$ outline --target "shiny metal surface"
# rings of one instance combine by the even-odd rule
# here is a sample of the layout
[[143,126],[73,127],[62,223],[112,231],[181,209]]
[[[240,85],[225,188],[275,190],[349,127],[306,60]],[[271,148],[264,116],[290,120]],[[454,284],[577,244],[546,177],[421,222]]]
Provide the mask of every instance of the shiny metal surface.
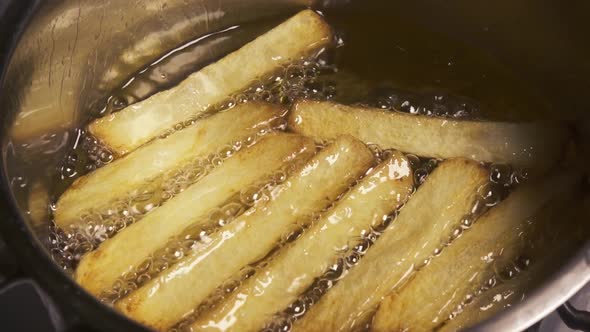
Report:
[[7,102],[10,109],[19,109],[11,131],[12,137],[18,141],[26,141],[38,136],[65,130],[85,119],[87,113],[96,109],[108,92],[141,66],[154,60],[161,54],[190,39],[230,26],[291,11],[306,4],[304,0],[286,0],[270,1],[258,0],[242,1],[238,0],[134,1],[48,1],[40,10],[23,37],[14,55],[8,71]]
[[[51,175],[65,147],[74,143],[72,129],[85,122],[89,115],[102,109],[109,92],[141,67],[184,41],[234,25],[280,14],[288,14],[312,3],[322,8],[343,6],[356,1],[348,0],[169,0],[136,1],[114,0],[84,0],[76,1],[54,0],[45,2],[37,12],[21,39],[12,57],[0,98],[0,103],[9,123],[7,154],[8,177],[14,180],[12,190],[30,230],[41,239],[45,236],[46,226],[40,217],[25,214],[31,207],[29,198],[34,195],[39,206],[50,199],[44,186],[37,180]],[[590,50],[584,40],[588,25],[581,13],[590,11],[590,5],[582,1],[572,1],[566,8],[558,1],[503,1],[491,3],[461,0],[450,3],[435,1],[416,1],[399,5],[398,10],[406,15],[416,15],[423,24],[481,47],[538,80],[543,80],[546,92],[554,95],[555,104],[577,112],[590,112],[590,103],[581,91],[590,90]],[[557,307],[590,280],[590,243],[545,285],[523,303],[476,327],[477,331],[515,331],[528,327]],[[366,9],[379,8],[379,1],[366,0]],[[560,88],[565,81],[580,89]],[[361,10],[358,15],[370,15]]]

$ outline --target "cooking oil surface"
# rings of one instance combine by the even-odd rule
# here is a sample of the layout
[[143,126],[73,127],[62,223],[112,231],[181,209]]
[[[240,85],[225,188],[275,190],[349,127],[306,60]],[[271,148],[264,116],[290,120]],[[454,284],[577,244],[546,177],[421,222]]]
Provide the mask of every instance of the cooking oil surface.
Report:
[[[250,88],[232,96],[214,110],[224,112],[247,102],[269,102],[289,109],[298,100],[317,100],[371,107],[423,116],[462,120],[517,120],[543,119],[549,111],[543,97],[503,65],[497,62],[489,55],[414,24],[411,19],[391,20],[327,11],[324,16],[336,31],[336,49],[326,50],[285,67],[271,76],[252,83]],[[287,129],[285,123],[278,123],[206,157],[191,160],[139,192],[130,192],[128,196],[115,202],[105,200],[106,204],[79,216],[81,227],[63,230],[52,224],[49,240],[53,258],[67,273],[73,273],[82,256],[178,195],[220,166],[228,159],[270,133]],[[276,24],[279,20],[244,26],[235,26],[189,42],[168,53],[122,84],[97,116],[105,116],[171,87],[192,73],[222,57]],[[215,228],[189,228],[148,257],[143,263],[117,280],[113,287],[99,296],[104,303],[113,304],[149,282],[207,243],[209,237],[217,228],[230,224],[250,209],[271,200],[274,189],[282,187],[297,167],[292,167],[280,171],[266,180],[243,189],[223,205],[207,213]],[[275,316],[270,318],[264,330],[285,332],[353,268],[387,228],[394,224],[396,213],[383,216],[383,224],[362,232],[356,245],[334,253],[333,265],[287,308],[278,308]],[[500,203],[510,192],[529,179],[528,171],[503,164],[484,165],[490,172],[489,184],[478,189],[478,198],[471,211],[428,258],[414,267],[416,272],[425,267],[457,239],[469,231],[479,216]],[[113,162],[118,157],[81,128],[79,132],[79,141],[62,162],[54,192],[56,198],[78,178]],[[189,330],[199,314],[212,309],[247,280],[266,267],[280,249],[298,239],[310,226],[293,225],[281,238],[277,248],[260,260],[242,268],[237,277],[225,281],[208,299],[188,313],[171,330]],[[533,263],[528,257],[519,257],[511,267],[504,267],[474,294],[470,294],[453,312],[452,316],[458,314],[478,296],[490,289],[510,280]],[[442,161],[406,154],[413,169],[413,182],[418,189]],[[387,160],[392,151],[371,143],[370,147],[376,162]],[[200,119],[195,119],[178,125],[159,140],[190,126]],[[331,142],[320,142],[317,147],[318,152]],[[316,220],[322,213],[309,217]]]

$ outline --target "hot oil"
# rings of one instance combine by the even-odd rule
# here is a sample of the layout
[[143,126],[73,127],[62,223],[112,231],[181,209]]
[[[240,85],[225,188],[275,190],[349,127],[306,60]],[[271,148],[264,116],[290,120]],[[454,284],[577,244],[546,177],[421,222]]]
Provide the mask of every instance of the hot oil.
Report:
[[[290,331],[294,322],[303,317],[308,310],[321,300],[324,295],[343,278],[347,275],[348,271],[353,268],[379,239],[392,223],[396,222],[396,217],[403,208],[383,217],[383,222],[375,227],[361,231],[355,245],[346,247],[343,251],[335,252],[333,264],[322,276],[318,278],[287,308],[278,312],[267,324],[263,330],[270,332]],[[447,238],[423,261],[416,264],[412,269],[412,273],[417,273],[429,264],[432,260],[441,255],[444,249],[449,246],[471,228],[481,215],[499,203],[519,183],[511,182],[500,182],[495,178],[491,176],[490,183],[480,189],[470,212],[463,217],[460,225],[450,231]],[[418,158],[413,155],[406,155],[412,165],[415,174],[414,181],[417,190],[437,167],[440,161],[433,159]],[[528,266],[528,260],[520,265],[521,269],[510,267],[498,272],[503,275],[510,274],[509,278],[514,278],[516,274]],[[516,178],[520,175],[510,172],[502,173],[502,177]],[[494,285],[483,285],[481,292],[493,287]],[[370,321],[364,329],[370,331]],[[420,176],[416,176],[416,172],[422,172]]]
[[[405,15],[399,4],[379,2],[379,10],[364,12],[364,3],[326,13],[327,19],[344,40],[344,44],[334,61],[354,87],[346,92],[356,91],[357,97],[341,96],[350,102],[366,102],[367,96],[370,104],[377,104],[384,99],[393,100],[397,109],[404,111],[402,104],[407,101],[416,109],[423,107],[435,112],[436,104],[449,107],[449,111],[460,112],[463,103],[468,108],[463,111],[475,111],[475,116],[486,119],[509,120],[518,120],[545,117],[551,115],[545,95],[536,90],[536,83],[528,81],[486,52],[426,28],[420,17]],[[393,99],[388,91],[395,91]]]
[[[253,83],[249,89],[233,96],[217,109],[222,110],[251,101],[264,101],[289,106],[300,99],[329,100],[350,104],[357,104],[420,115],[465,119],[519,120],[542,117],[546,109],[545,101],[532,87],[517,79],[515,74],[486,54],[421,27],[409,18],[400,17],[396,20],[337,12],[325,12],[326,17],[337,33],[337,48],[286,67],[271,77]],[[204,160],[192,161],[144,192],[130,194],[129,199],[121,202],[111,202],[111,210],[94,212],[80,217],[87,227],[66,232],[53,227],[50,240],[54,259],[67,271],[72,272],[81,256],[197,181],[245,146],[255,144],[257,137],[252,137]],[[97,117],[116,111],[174,85],[191,73],[220,58],[280,21],[275,20],[246,26],[233,27],[199,40],[189,42],[147,66],[115,91]],[[382,228],[366,231],[357,245],[342,253],[335,253],[335,264],[299,300],[279,315],[269,328],[281,330],[299,317],[357,263],[381,233],[395,219],[393,215],[385,219]],[[122,277],[113,288],[102,296],[103,301],[110,303],[134,290],[191,252],[207,234],[215,230],[190,229],[153,255],[135,271]],[[115,160],[113,154],[80,129],[78,141],[61,168],[55,192],[56,198],[77,178]],[[491,170],[491,184],[480,191],[481,196],[471,215],[465,216],[462,226],[449,233],[449,240],[431,255],[435,257],[450,243],[470,228],[477,216],[498,203],[517,185],[526,180],[526,172],[514,170],[508,165],[488,165]],[[228,201],[226,205],[210,213],[210,217],[219,219],[218,226],[223,226],[254,205],[264,190],[258,190],[281,184],[281,180],[271,179],[267,183],[244,189],[243,197]],[[440,161],[407,155],[415,170],[414,181],[417,187],[424,182]],[[386,159],[389,152],[371,144],[376,160]],[[254,274],[261,266],[254,266],[244,273],[245,279]],[[284,125],[264,131],[260,137],[274,130],[285,130]],[[210,306],[224,298],[221,291]],[[235,289],[233,283],[222,289]],[[174,129],[182,130],[189,122]]]
[[275,173],[263,179],[244,188],[219,207],[208,212],[207,221],[187,228],[180,234],[170,239],[165,246],[150,254],[148,258],[136,268],[127,273],[117,280],[112,288],[99,296],[104,303],[113,303],[127,295],[173,265],[184,257],[199,249],[209,241],[209,237],[216,228],[226,226],[250,208],[258,204],[269,201],[273,190],[286,181],[288,177],[300,168],[303,164],[303,160],[298,160],[283,167]]
[[[130,191],[126,197],[113,201],[105,200],[105,204],[84,212],[79,217],[81,226],[73,226],[69,229],[62,230],[53,225],[50,237],[51,250],[55,260],[67,271],[74,269],[82,255],[96,248],[104,241],[140,219],[150,212],[182,192],[189,187],[223,164],[223,162],[240,151],[255,144],[263,137],[278,130],[284,130],[285,124],[281,121],[276,121],[269,124],[268,128],[260,128],[256,134],[233,142],[219,151],[206,157],[200,157],[191,159],[174,169],[160,174],[157,178],[153,179],[139,190]],[[263,188],[284,178],[287,170],[283,171],[268,179],[267,183],[254,185],[250,188],[244,188],[238,197],[233,200],[247,207],[251,207],[260,194],[256,188]],[[92,158],[88,158],[92,163],[87,164],[94,169],[103,165],[98,164]],[[71,162],[71,154],[65,163]],[[92,150],[86,154],[92,155]],[[114,296],[105,296],[106,299]],[[66,179],[62,174],[62,179]],[[215,214],[212,210],[211,215]]]
[[[276,123],[267,129],[263,129],[254,137],[248,137],[207,158],[192,161],[172,174],[162,174],[163,180],[155,183],[153,188],[140,192],[131,192],[126,199],[116,202],[108,202],[107,206],[80,216],[81,221],[86,227],[65,232],[52,226],[50,245],[54,257],[66,271],[72,271],[83,254],[96,248],[100,243],[141,218],[150,211],[187,188],[241,149],[254,144],[263,136],[275,130],[284,130],[285,123]],[[226,53],[238,47],[236,42],[230,38],[239,38],[242,44],[248,42],[261,32],[277,24],[281,20],[272,20],[255,25],[248,25],[244,27],[234,27],[208,36],[214,40],[200,38],[177,48],[143,69],[109,97],[106,105],[96,116],[101,117],[124,108],[128,103],[140,101],[159,91],[169,88],[200,68],[226,54],[214,54],[215,49],[220,49]],[[294,101],[300,99],[331,99],[333,87],[316,81],[320,75],[337,70],[326,59],[327,55],[321,54],[292,64],[268,78],[253,82],[250,88],[229,98],[206,116],[218,111],[226,111],[241,103],[253,101],[269,102],[288,106]],[[79,177],[111,163],[115,158],[112,152],[80,128],[76,142],[62,164],[54,194],[57,198]],[[159,138],[164,138],[175,131],[180,130],[195,123],[199,119],[193,119],[177,126]],[[218,45],[221,36],[231,41],[230,45]],[[206,60],[190,58],[195,55],[207,53]]]

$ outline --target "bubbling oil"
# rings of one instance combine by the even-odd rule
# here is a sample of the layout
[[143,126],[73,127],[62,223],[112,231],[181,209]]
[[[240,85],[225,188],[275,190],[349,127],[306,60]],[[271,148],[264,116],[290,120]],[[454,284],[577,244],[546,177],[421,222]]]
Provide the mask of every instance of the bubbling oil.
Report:
[[[286,129],[285,119],[279,119],[267,128],[261,128],[256,135],[235,142],[213,155],[191,161],[176,170],[162,174],[141,191],[131,192],[124,199],[109,202],[105,205],[86,212],[79,217],[83,227],[75,227],[64,231],[51,222],[49,244],[51,253],[55,261],[66,271],[72,272],[82,255],[97,248],[99,244],[133,223],[195,183],[243,148],[251,146],[268,133]],[[203,115],[176,125],[162,135],[161,139],[194,124],[202,118],[217,112],[229,110],[239,104],[255,101],[261,101],[289,106],[296,100],[303,99],[330,100],[333,96],[334,86],[317,82],[321,74],[336,72],[336,68],[328,62],[329,54],[322,52],[309,58],[303,59],[280,70],[269,77],[252,82],[251,87],[240,93],[229,97],[225,102]],[[110,163],[115,159],[115,155],[95,138],[80,129],[79,134],[82,142],[70,152],[62,163],[56,192],[57,196],[73,183],[76,179]],[[107,101],[105,108],[96,116],[100,116],[123,109],[127,100],[139,100],[133,90],[123,88],[119,91],[115,91]],[[134,80],[142,81],[151,80],[143,69]],[[158,63],[148,66],[151,71],[157,70]],[[172,56],[183,56],[183,52],[176,52]]]
[[187,228],[180,234],[172,238],[161,248],[150,254],[148,258],[133,270],[120,277],[115,283],[112,288],[99,295],[101,301],[112,304],[148,282],[160,273],[164,271],[183,258],[198,250],[209,242],[209,236],[219,228],[227,225],[246,211],[256,205],[270,200],[270,192],[285,181],[292,174],[302,166],[304,161],[294,162],[283,167],[275,173],[243,189],[219,207],[209,211],[206,221]]
[[[403,205],[399,210],[383,218],[383,222],[373,228],[361,231],[357,239],[351,239],[355,244],[335,253],[333,263],[325,273],[314,281],[299,297],[284,310],[277,313],[262,330],[269,332],[289,332],[294,322],[303,317],[308,310],[315,304],[334,286],[345,277],[349,270],[354,267],[378,240],[381,236],[395,220],[400,211],[403,210]],[[513,186],[503,187],[504,191],[497,190],[491,191],[489,185],[485,185],[479,190],[470,213],[462,217],[460,225],[450,231],[448,237],[423,261],[413,266],[412,273],[417,273],[425,267],[434,259],[441,254],[443,250],[468,231],[481,215],[495,205],[489,202],[499,202],[505,197]],[[407,155],[415,171],[424,169],[424,173],[419,177],[414,176],[416,189],[418,188],[435,169],[439,161],[435,159],[421,159],[412,155]],[[510,274],[510,279],[522,270],[507,268],[502,272]],[[366,330],[370,329],[370,322],[367,322]]]
[[[200,304],[189,313],[185,314],[182,320],[172,327],[169,331],[191,331],[191,324],[202,314],[213,309],[228,295],[238,288],[245,281],[269,265],[276,255],[280,253],[281,249],[286,248],[300,237],[349,192],[366,176],[371,173],[372,167],[365,174],[357,180],[343,192],[339,194],[333,202],[320,211],[314,212],[305,218],[310,222],[304,224],[294,223],[281,235],[279,240],[271,251],[258,261],[251,263],[245,267],[234,277],[226,281],[211,294],[204,302]],[[374,145],[372,150],[376,161],[379,161],[385,155],[391,155],[392,151],[388,150],[384,151]],[[324,142],[317,145],[318,152],[331,142]],[[293,170],[298,170],[301,165],[291,166]],[[349,247],[345,247],[341,252],[347,251]]]
[[[262,101],[291,107],[297,100],[353,100],[355,104],[425,116],[461,119],[478,119],[486,116],[479,103],[468,97],[448,92],[413,92],[377,82],[351,82],[352,71],[337,64],[337,48],[299,61],[280,70],[272,76],[252,82],[251,87],[233,96],[204,116],[252,101]],[[183,165],[154,179],[142,191],[132,192],[124,199],[109,202],[79,216],[82,226],[63,231],[52,224],[50,238],[51,253],[55,261],[66,271],[73,272],[82,255],[95,249],[103,242],[193,185],[243,148],[251,146],[268,133],[287,130],[286,123],[280,122],[260,130],[256,135],[234,142],[212,155],[191,160]],[[150,254],[142,264],[116,281],[112,288],[100,295],[101,301],[111,304],[127,295],[202,246],[217,229],[230,223],[250,208],[269,199],[271,190],[285,181],[299,165],[291,165],[264,181],[245,188],[221,206],[210,211],[207,216],[210,227],[188,227],[182,234],[170,239],[165,246]],[[384,217],[380,225],[363,231],[347,245],[334,253],[333,264],[288,308],[276,314],[266,327],[264,331],[288,331],[294,321],[300,318],[356,265],[396,218],[397,212]],[[463,217],[459,226],[449,232],[447,238],[422,262],[414,267],[415,273],[425,267],[446,248],[470,229],[480,215],[503,200],[513,188],[525,182],[528,176],[525,170],[514,169],[508,165],[490,164],[490,183],[482,187],[470,213]],[[273,251],[263,259],[244,267],[237,278],[225,281],[215,292],[174,327],[172,331],[186,331],[199,314],[211,309],[248,279],[269,264],[282,247],[294,241],[306,232],[306,227],[295,224],[282,238]],[[61,188],[65,188],[80,176],[109,164],[117,158],[94,138],[81,131],[82,143],[69,153],[60,168]],[[413,180],[416,188],[423,184],[442,160],[422,158],[411,154],[406,154],[413,170]],[[129,101],[141,100],[131,90],[122,88],[110,97],[101,116],[128,106]],[[521,257],[512,267],[502,270],[482,287],[481,293],[529,266],[530,260]],[[376,162],[384,161],[391,156],[393,151],[370,143]],[[192,125],[201,118],[194,118],[179,124],[164,134],[161,138]],[[142,71],[134,78],[139,81],[149,81],[146,71]],[[150,73],[158,71],[158,62],[150,65]],[[471,295],[460,305],[467,306],[476,294]],[[161,77],[154,85],[165,86],[166,80]],[[321,149],[331,142],[318,142],[317,149]],[[309,218],[316,221],[321,216],[319,212]],[[182,50],[169,56],[183,56]],[[346,44],[343,39],[338,38],[340,47]]]
[[[175,169],[165,172],[144,185],[141,190],[135,190],[128,193],[126,197],[113,201],[109,201],[104,205],[83,212],[79,217],[80,222],[66,230],[58,228],[54,223],[51,224],[50,241],[50,251],[54,259],[64,270],[72,272],[83,255],[97,248],[101,243],[142,218],[147,214],[176,196],[220,166],[239,151],[255,144],[263,137],[271,133],[285,129],[286,124],[283,119],[271,123],[266,127],[261,128],[256,134],[233,142],[215,153],[205,157],[199,157],[189,160]],[[93,170],[106,164],[89,157],[84,159],[76,159],[78,163],[87,162]],[[87,146],[92,149],[85,154],[89,156],[93,155],[98,144],[95,139],[90,139]],[[71,152],[66,160],[66,164],[72,162]],[[80,165],[70,166],[79,169]],[[67,181],[71,182],[70,176]],[[242,194],[245,198],[247,193]],[[83,154],[77,151],[78,155]]]

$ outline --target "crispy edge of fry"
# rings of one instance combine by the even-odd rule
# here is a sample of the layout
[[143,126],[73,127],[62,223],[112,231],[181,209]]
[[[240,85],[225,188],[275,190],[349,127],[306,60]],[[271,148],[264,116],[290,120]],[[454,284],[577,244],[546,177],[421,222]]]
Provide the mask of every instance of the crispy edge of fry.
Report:
[[413,274],[417,265],[430,258],[435,249],[443,245],[456,227],[460,227],[461,219],[470,212],[478,195],[478,189],[488,182],[489,173],[481,164],[465,159],[451,159],[440,164],[400,211],[399,215],[359,262],[331,289],[321,298],[319,302],[310,308],[307,314],[293,324],[293,331],[338,331],[358,328],[362,324],[368,322],[369,317],[376,309],[381,299],[405,283]]
[[[150,213],[142,219],[123,230],[114,237],[101,244],[98,249],[84,256],[75,273],[77,282],[91,293],[97,295],[111,287],[118,278],[140,264],[152,253],[166,244],[168,240],[196,222],[208,222],[204,217],[207,213],[251,183],[266,178],[276,172],[280,167],[296,158],[309,158],[315,151],[315,144],[311,139],[293,134],[277,133],[265,137],[253,146],[241,151],[203,179]],[[236,185],[235,180],[241,183]]]
[[71,225],[75,225],[81,214],[104,204],[105,200],[115,201],[124,197],[133,191],[147,186],[147,182],[151,182],[163,177],[166,173],[179,168],[190,159],[201,156],[205,159],[209,155],[217,152],[234,141],[243,139],[248,136],[255,135],[260,128],[267,126],[286,115],[286,110],[273,105],[262,103],[246,103],[227,111],[221,112],[199,122],[192,126],[175,133],[164,139],[156,140],[125,156],[95,171],[76,180],[59,198],[54,216],[56,224],[63,229]]
[[[283,66],[324,48],[332,42],[333,36],[331,29],[320,15],[310,10],[304,10],[231,54],[193,74],[174,88],[156,94],[149,98],[110,115],[96,120],[88,126],[90,132],[113,151],[120,155],[125,154],[163,133],[176,124],[190,119],[221,103],[232,95],[245,89],[254,81],[268,76]],[[231,76],[231,82],[227,80]],[[289,42],[285,43],[286,38]]]
[[[236,275],[241,268],[264,257],[275,246],[281,235],[296,223],[303,225],[310,222],[310,215],[325,208],[345,190],[372,165],[374,158],[369,149],[361,142],[351,137],[342,137],[321,151],[273,192],[271,201],[256,206],[245,213],[239,218],[210,236],[211,240],[172,268],[117,303],[115,307],[128,316],[159,331],[168,328],[193,309],[222,283]],[[256,244],[249,246],[248,250],[242,250],[246,243]],[[194,283],[198,283],[199,287],[195,290]],[[270,217],[274,222],[269,222]]]
[[474,159],[482,162],[511,164],[520,167],[538,169],[540,173],[554,165],[562,154],[568,135],[565,127],[539,123],[486,122],[449,119],[407,114],[401,112],[341,105],[331,102],[301,101],[295,105],[289,117],[289,127],[295,132],[322,140],[328,140],[338,135],[349,134],[367,143],[379,144],[382,148],[391,148],[421,156],[447,159],[460,157]]
[[[523,251],[525,245],[523,237],[535,234],[536,223],[530,219],[536,216],[546,214],[545,207],[564,195],[571,196],[576,183],[580,177],[577,173],[552,175],[549,179],[541,179],[518,188],[503,201],[480,217],[471,228],[465,231],[463,235],[442,252],[440,257],[436,258],[399,291],[390,295],[382,301],[372,323],[371,330],[379,332],[410,329],[414,331],[428,331],[435,330],[451,315],[453,310],[463,301],[468,294],[472,294],[497,273],[498,268],[503,268],[514,262]],[[491,258],[484,260],[486,256]]]
[[335,248],[351,246],[360,241],[362,232],[380,224],[384,217],[404,204],[413,191],[413,180],[411,167],[404,155],[396,151],[393,156],[378,166],[339,201],[299,239],[292,245],[283,249],[279,256],[272,259],[267,267],[260,271],[221,303],[212,311],[201,317],[192,324],[193,329],[201,331],[208,330],[220,330],[222,325],[225,331],[249,331],[260,330],[268,317],[295,301],[300,294],[336,260]]

